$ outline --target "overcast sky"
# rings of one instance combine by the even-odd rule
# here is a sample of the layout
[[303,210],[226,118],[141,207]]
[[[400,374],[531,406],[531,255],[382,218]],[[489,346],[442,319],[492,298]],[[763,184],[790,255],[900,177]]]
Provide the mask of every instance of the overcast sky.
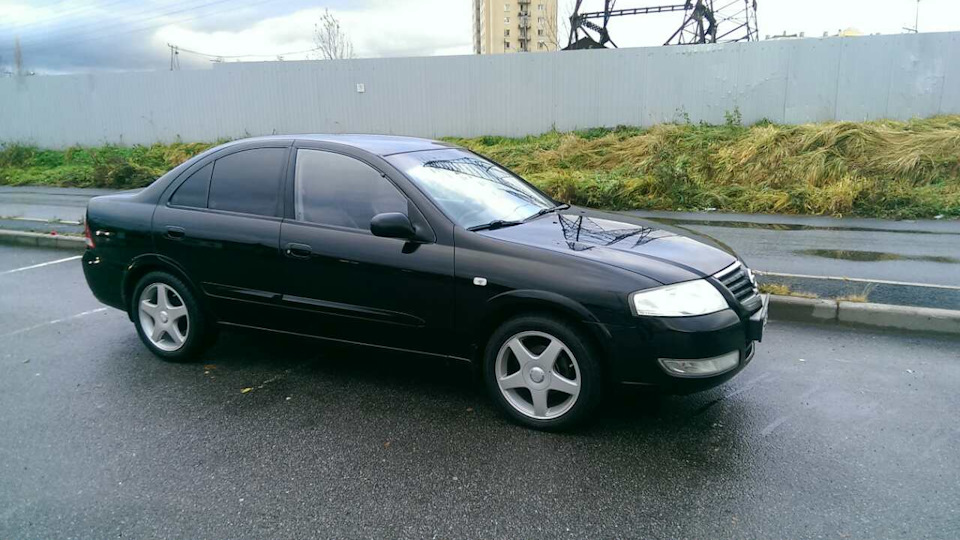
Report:
[[[352,41],[357,57],[376,57],[471,54],[471,0],[47,0],[0,0],[0,70],[13,64],[14,37],[19,36],[26,68],[42,73],[168,69],[170,44],[213,55],[232,56],[251,55],[242,60],[273,60],[278,53],[291,60],[309,57],[309,53],[298,52],[313,49],[313,27],[326,7],[338,18]],[[913,26],[917,0],[757,0],[760,35],[806,32],[809,37],[853,27],[865,33],[901,33],[904,26]],[[614,19],[610,34],[620,47],[659,46],[680,24],[682,15],[678,13]],[[960,30],[960,0],[921,0],[919,27],[922,32]],[[180,59],[182,69],[198,69],[210,66],[210,58],[182,53]],[[617,8],[677,3],[681,0],[619,0]],[[573,0],[559,0],[561,17],[568,16]],[[602,9],[603,0],[584,0],[586,9]]]

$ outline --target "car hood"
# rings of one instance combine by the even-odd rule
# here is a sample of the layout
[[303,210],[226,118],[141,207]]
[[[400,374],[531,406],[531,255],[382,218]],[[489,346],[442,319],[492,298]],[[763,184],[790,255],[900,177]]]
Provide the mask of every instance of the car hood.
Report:
[[709,240],[694,238],[691,234],[666,226],[622,214],[613,214],[576,208],[545,216],[520,225],[481,232],[485,236],[505,241],[553,251],[592,260],[635,272],[666,285],[704,277],[715,273],[735,262],[737,258],[734,254],[708,244]]

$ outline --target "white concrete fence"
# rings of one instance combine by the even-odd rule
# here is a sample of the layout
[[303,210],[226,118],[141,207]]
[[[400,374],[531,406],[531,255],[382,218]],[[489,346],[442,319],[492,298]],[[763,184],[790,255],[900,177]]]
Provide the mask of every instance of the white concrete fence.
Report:
[[763,119],[790,124],[834,120],[902,119],[960,113],[960,33],[764,41],[756,43],[505,55],[216,64],[211,70],[84,74],[0,79],[0,141],[28,142],[45,147],[185,141],[205,141],[271,133],[364,132],[425,136],[528,135],[549,131],[682,121],[724,123],[726,114],[738,111],[746,124]]

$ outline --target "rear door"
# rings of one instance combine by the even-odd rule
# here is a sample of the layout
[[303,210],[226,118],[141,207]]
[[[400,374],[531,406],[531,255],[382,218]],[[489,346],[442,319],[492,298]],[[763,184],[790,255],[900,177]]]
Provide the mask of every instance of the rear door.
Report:
[[283,211],[282,180],[288,159],[289,141],[262,145],[246,145],[218,154],[186,171],[173,187],[165,203],[159,204],[154,216],[154,233],[159,253],[174,260],[210,298],[221,320],[258,326],[264,321],[273,320],[279,300],[278,284],[283,268],[279,239]]
[[303,313],[298,319],[299,331],[328,338],[409,350],[442,354],[448,352],[453,320],[453,245],[438,242],[414,243],[399,239],[376,237],[370,231],[370,220],[378,213],[401,212],[415,222],[429,227],[419,209],[390,177],[360,156],[313,148],[297,148],[293,156],[292,210],[282,225],[281,244],[286,260],[284,304]]

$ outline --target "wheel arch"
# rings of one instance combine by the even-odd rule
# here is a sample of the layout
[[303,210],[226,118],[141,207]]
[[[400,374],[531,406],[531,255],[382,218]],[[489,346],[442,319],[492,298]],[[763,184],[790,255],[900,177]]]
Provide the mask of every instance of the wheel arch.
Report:
[[600,354],[600,365],[607,366],[610,351],[608,347],[610,333],[591,311],[580,303],[568,297],[548,291],[528,289],[508,291],[493,297],[487,301],[486,312],[479,324],[474,339],[476,344],[474,362],[475,366],[479,369],[481,365],[489,339],[499,326],[508,320],[523,315],[531,315],[542,314],[559,318],[584,331],[586,337]]
[[153,271],[163,271],[175,276],[186,284],[205,311],[211,312],[202,289],[193,282],[182,267],[171,258],[157,254],[144,254],[133,259],[124,271],[121,287],[121,297],[129,318],[133,322],[133,312],[131,308],[131,300],[135,287],[142,277]]

